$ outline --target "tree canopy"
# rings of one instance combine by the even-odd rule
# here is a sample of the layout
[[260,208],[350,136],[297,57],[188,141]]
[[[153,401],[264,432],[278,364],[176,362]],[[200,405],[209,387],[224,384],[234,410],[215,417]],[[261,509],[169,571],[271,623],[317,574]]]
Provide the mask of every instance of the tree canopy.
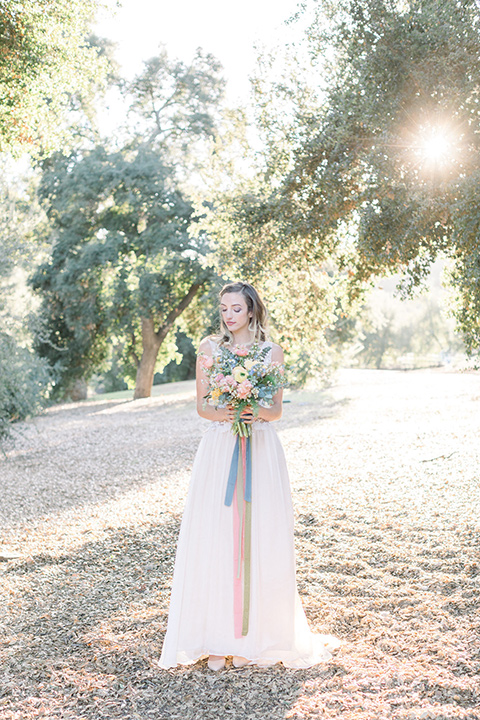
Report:
[[159,147],[165,152],[180,152],[180,156],[185,162],[185,156],[191,152],[193,144],[198,152],[197,140],[203,143],[206,137],[214,137],[217,132],[218,109],[223,97],[225,84],[221,75],[222,68],[219,62],[211,55],[198,48],[190,64],[186,64],[182,61],[171,58],[163,47],[159,54],[145,62],[142,72],[130,82],[124,82],[124,92],[129,101],[129,115],[138,119],[134,136],[136,143],[142,142]]
[[36,342],[37,351],[57,369],[58,387],[65,391],[79,378],[86,380],[100,366],[113,342],[123,345],[123,367],[127,375],[136,375],[136,398],[150,395],[159,350],[179,317],[201,292],[206,292],[212,271],[206,260],[208,245],[205,233],[191,231],[198,219],[182,185],[191,170],[190,157],[191,146],[210,138],[215,129],[217,106],[222,94],[223,84],[216,61],[199,50],[189,68],[169,60],[165,53],[147,62],[143,71],[127,88],[131,112],[135,114],[137,122],[121,149],[112,149],[106,141],[90,150],[77,150],[68,155],[57,154],[44,162],[40,193],[49,217],[53,242],[51,255],[37,270],[32,278],[33,287],[42,297],[41,319]]
[[315,104],[302,87],[290,89],[288,117],[277,102],[286,93],[284,82],[272,87],[270,98],[260,94],[263,127],[273,137],[280,127],[283,140],[281,157],[277,147],[266,158],[267,167],[261,192],[238,196],[232,205],[232,219],[242,233],[249,232],[250,241],[242,250],[248,265],[261,265],[280,250],[295,262],[320,265],[333,256],[349,277],[350,292],[353,297],[373,276],[387,272],[403,273],[406,292],[421,284],[435,258],[443,252],[454,262],[453,278],[458,290],[457,319],[471,351],[480,348],[480,252],[479,248],[480,114],[480,10],[475,0],[341,0],[322,2],[308,31],[309,55],[320,89]]
[[14,154],[49,152],[62,146],[73,127],[68,114],[85,108],[107,73],[108,64],[101,48],[88,42],[89,28],[100,0],[0,0],[0,152],[10,152]]
[[105,357],[108,343],[114,338],[125,345],[125,362],[137,369],[150,343],[156,346],[151,379],[159,347],[181,312],[193,299],[208,277],[208,271],[203,267],[204,243],[203,238],[192,239],[189,228],[195,220],[192,206],[176,187],[172,169],[164,165],[157,152],[144,147],[130,157],[121,152],[110,153],[100,146],[88,153],[54,157],[45,168],[40,194],[48,203],[48,213],[57,235],[50,258],[38,268],[33,277],[33,287],[43,296],[42,325],[37,340],[37,350],[57,368],[59,384],[68,385],[71,380],[88,377]]

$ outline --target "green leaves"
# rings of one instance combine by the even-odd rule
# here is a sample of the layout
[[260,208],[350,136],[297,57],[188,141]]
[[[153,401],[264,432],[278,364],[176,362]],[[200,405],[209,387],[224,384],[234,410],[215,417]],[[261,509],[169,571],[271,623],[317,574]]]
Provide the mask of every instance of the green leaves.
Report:
[[174,170],[165,166],[158,151],[142,147],[137,152],[121,151],[110,153],[103,147],[97,147],[90,152],[54,157],[47,163],[40,191],[57,235],[49,260],[38,268],[32,279],[33,287],[42,294],[43,327],[37,338],[37,349],[41,355],[48,357],[59,373],[59,383],[65,385],[78,376],[86,377],[105,360],[110,339],[125,343],[137,357],[141,354],[140,318],[152,318],[158,331],[167,322],[170,315],[195,283],[199,285],[209,277],[201,262],[205,248],[201,237],[192,239],[190,229],[194,219],[192,206],[175,186]]
[[48,389],[51,377],[47,363],[36,357],[33,353],[17,344],[15,340],[4,333],[0,331],[0,449],[3,442],[11,434],[11,423],[29,417],[39,411],[44,401],[44,394]]
[[0,151],[18,155],[24,152],[36,155],[60,148],[72,134],[66,114],[87,104],[102,84],[108,69],[108,63],[100,48],[90,45],[87,39],[90,24],[98,4],[98,0],[57,0],[53,3],[46,0],[3,0],[0,21]]
[[122,148],[111,148],[105,143],[63,154],[57,153],[44,160],[40,194],[52,227],[52,249],[49,259],[38,268],[32,279],[33,287],[42,295],[41,326],[37,339],[37,349],[58,371],[58,387],[67,387],[77,376],[86,379],[105,362],[112,345],[125,348],[124,361],[131,371],[132,363],[144,373],[137,392],[149,394],[159,348],[164,341],[167,355],[176,355],[175,343],[168,338],[181,314],[207,286],[212,273],[206,258],[207,242],[205,233],[200,230],[193,237],[192,228],[199,220],[183,188],[203,151],[208,149],[215,131],[224,84],[217,61],[199,49],[189,66],[170,60],[164,51],[146,63],[143,71],[131,82],[121,83],[126,96],[130,101],[128,135]]
[[127,83],[125,88],[127,96],[131,98],[131,112],[138,114],[143,121],[143,139],[165,149],[172,145],[178,145],[184,153],[197,136],[202,137],[213,136],[215,132],[215,115],[223,96],[225,83],[221,76],[221,66],[213,56],[198,49],[191,63],[187,65],[180,61],[170,59],[163,48],[159,55],[144,63],[144,69],[131,83]]
[[315,109],[305,113],[305,91],[290,94],[289,122],[279,123],[276,115],[285,91],[273,81],[270,95],[259,85],[262,104],[261,126],[272,131],[283,157],[273,147],[266,156],[265,183],[256,197],[239,197],[232,213],[233,222],[250,236],[250,243],[269,260],[277,255],[301,268],[304,262],[319,267],[331,259],[349,272],[350,297],[356,297],[375,275],[400,272],[406,276],[405,289],[420,285],[439,252],[450,254],[457,264],[456,281],[459,291],[458,319],[470,349],[478,348],[480,298],[478,232],[478,202],[480,158],[480,109],[478,98],[480,71],[480,11],[475,1],[428,0],[397,3],[386,0],[341,0],[319,4],[308,33],[312,66],[331,79]]

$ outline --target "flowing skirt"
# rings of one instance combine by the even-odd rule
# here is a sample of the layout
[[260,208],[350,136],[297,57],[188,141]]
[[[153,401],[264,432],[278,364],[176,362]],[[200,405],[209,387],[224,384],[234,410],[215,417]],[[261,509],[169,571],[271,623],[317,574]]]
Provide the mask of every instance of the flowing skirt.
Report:
[[288,668],[306,668],[331,658],[329,650],[338,646],[340,642],[330,635],[318,635],[311,632],[296,588],[293,530],[293,512],[289,479],[283,449],[272,423],[258,421],[253,424],[252,457],[250,608],[248,634],[236,638],[234,630],[234,553],[233,508],[225,505],[225,494],[235,440],[229,423],[211,422],[201,441],[195,459],[178,541],[167,629],[159,665],[164,668],[174,667],[178,664],[190,664],[207,655],[235,655],[245,657],[255,664],[268,665],[281,661]]

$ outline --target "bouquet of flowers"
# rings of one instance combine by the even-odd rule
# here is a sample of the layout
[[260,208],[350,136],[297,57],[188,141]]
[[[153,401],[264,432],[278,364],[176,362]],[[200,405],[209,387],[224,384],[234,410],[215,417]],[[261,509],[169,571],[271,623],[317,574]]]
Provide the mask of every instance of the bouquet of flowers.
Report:
[[201,353],[199,357],[203,369],[208,379],[209,387],[208,393],[204,397],[205,402],[209,402],[216,407],[234,406],[235,414],[235,420],[232,426],[233,433],[242,437],[249,437],[251,433],[251,425],[242,422],[240,416],[243,410],[250,407],[256,416],[261,405],[266,406],[272,403],[273,397],[280,388],[285,386],[284,369],[281,363],[275,362],[265,363],[266,356],[269,351],[269,347],[260,348],[258,344],[254,344],[249,350],[244,346],[237,346],[231,350],[222,346],[218,355],[212,357]]

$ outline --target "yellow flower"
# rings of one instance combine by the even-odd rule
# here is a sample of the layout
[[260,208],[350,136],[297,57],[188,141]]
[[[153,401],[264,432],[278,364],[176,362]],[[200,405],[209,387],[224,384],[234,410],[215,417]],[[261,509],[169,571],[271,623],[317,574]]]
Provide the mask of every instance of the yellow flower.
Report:
[[211,399],[214,405],[217,404],[222,393],[222,391],[218,388],[216,388],[211,391]]
[[237,366],[233,369],[232,373],[236,382],[240,383],[248,377],[248,372],[241,366]]
[[253,360],[249,359],[245,361],[245,367],[247,370],[251,370],[253,366],[257,364],[257,362]]

